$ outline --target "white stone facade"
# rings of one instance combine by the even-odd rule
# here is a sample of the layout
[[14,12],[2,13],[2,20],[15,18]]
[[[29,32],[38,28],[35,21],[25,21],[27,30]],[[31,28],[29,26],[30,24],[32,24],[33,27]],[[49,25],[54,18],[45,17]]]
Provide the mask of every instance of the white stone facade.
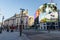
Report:
[[31,26],[34,24],[34,17],[33,16],[29,16],[28,21],[28,25]]
[[[4,21],[4,26],[8,26],[6,25],[11,26],[14,25],[12,26],[17,26],[18,24],[18,26],[22,24],[20,24],[21,22],[21,11],[20,14],[16,14],[8,19]],[[23,25],[25,25],[23,26],[28,25],[28,10],[25,10],[23,13]]]

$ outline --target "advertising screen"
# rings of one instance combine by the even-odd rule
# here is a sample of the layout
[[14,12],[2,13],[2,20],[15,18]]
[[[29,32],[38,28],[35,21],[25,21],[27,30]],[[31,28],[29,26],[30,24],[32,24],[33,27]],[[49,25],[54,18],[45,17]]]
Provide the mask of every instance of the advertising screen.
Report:
[[46,3],[42,5],[38,8],[40,10],[39,19],[40,22],[53,22],[58,21],[58,14],[57,7],[55,3]]

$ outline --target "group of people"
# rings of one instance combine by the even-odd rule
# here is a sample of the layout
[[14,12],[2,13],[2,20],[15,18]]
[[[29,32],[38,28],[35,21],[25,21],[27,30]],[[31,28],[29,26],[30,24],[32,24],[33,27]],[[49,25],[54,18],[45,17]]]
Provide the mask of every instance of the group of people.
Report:
[[0,32],[1,34],[3,30],[4,32],[4,30],[8,32],[10,31],[13,32],[13,31],[18,29],[17,26],[9,26],[11,27],[7,26],[2,26],[4,27],[0,27]]
[[11,31],[12,32],[17,29],[17,26],[9,26],[11,27],[6,27],[7,32]]

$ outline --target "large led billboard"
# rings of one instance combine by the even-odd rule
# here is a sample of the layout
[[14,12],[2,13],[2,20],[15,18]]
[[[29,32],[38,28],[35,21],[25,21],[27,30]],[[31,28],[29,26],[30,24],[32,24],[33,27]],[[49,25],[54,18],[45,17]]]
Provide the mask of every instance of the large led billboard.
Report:
[[53,22],[58,21],[58,14],[57,7],[55,3],[46,3],[42,5],[38,8],[39,12],[39,21],[42,22],[40,21],[45,22]]

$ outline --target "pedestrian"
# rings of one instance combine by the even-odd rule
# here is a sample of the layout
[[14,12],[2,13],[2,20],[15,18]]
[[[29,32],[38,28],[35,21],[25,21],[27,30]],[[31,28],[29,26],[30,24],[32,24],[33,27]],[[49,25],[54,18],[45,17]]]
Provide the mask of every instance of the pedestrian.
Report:
[[2,33],[2,27],[0,27],[0,33]]
[[10,27],[11,31],[12,33],[14,28],[13,26],[12,26]]
[[48,32],[49,34],[50,32],[50,27],[49,25]]
[[7,28],[7,32],[9,32],[9,28],[7,24],[6,30]]

